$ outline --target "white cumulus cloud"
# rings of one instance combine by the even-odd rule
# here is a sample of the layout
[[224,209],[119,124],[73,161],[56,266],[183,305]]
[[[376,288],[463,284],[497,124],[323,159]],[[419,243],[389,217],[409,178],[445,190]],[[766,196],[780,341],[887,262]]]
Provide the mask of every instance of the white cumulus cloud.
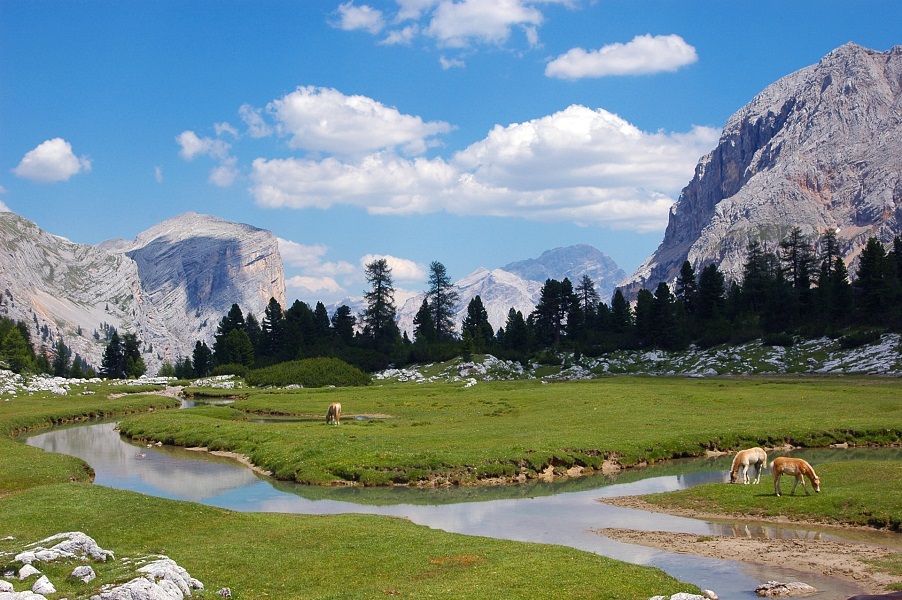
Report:
[[[12,212],[6,204],[1,200],[0,201],[0,212]],[[5,191],[1,186],[0,188],[0,192],[1,192]]]
[[305,294],[313,295],[320,294],[328,294],[332,295],[340,293],[344,291],[342,287],[332,277],[314,277],[299,275],[286,279],[285,283],[287,287],[296,290],[300,295]]
[[337,10],[338,16],[337,27],[343,30],[353,31],[354,30],[363,30],[373,34],[379,33],[384,28],[384,19],[381,11],[368,5],[355,5],[352,1],[340,4]]
[[221,139],[206,137],[199,137],[194,131],[186,130],[177,136],[176,140],[180,147],[180,155],[187,160],[191,160],[197,156],[208,156],[222,160],[227,158],[231,145]]
[[[527,48],[539,47],[539,28],[545,21],[544,11],[548,5],[559,4],[574,8],[579,4],[574,0],[396,0],[394,6],[386,2],[379,4],[381,10],[367,4],[342,3],[332,16],[332,26],[349,31],[366,31],[374,35],[385,35],[378,43],[385,45],[411,44],[415,39],[423,42],[426,47],[469,49],[479,45],[502,46],[520,44]],[[523,37],[513,36],[516,31]]]
[[568,221],[651,232],[664,226],[674,199],[691,178],[698,158],[715,146],[720,133],[715,129],[697,126],[685,133],[645,132],[611,112],[574,105],[559,112],[530,121],[494,127],[486,137],[447,159],[405,158],[386,150],[350,160],[331,157],[320,159],[255,159],[251,171],[252,193],[260,206],[325,209],[337,204],[357,206],[373,214],[421,214],[442,211],[456,214],[527,218],[540,221]]
[[384,148],[399,148],[409,154],[419,154],[425,151],[433,137],[451,130],[451,125],[441,121],[427,122],[417,116],[404,114],[397,110],[365,96],[344,94],[335,89],[306,86],[270,103],[267,108],[277,121],[279,133],[290,137],[289,144],[292,148],[339,154],[356,154]]
[[626,44],[618,43],[608,45],[596,50],[586,50],[582,48],[575,48],[549,62],[545,71],[546,76],[567,79],[595,78],[608,76],[649,74],[660,72],[672,72],[697,61],[698,57],[695,48],[687,43],[679,35],[654,36],[641,34]]
[[426,31],[442,45],[453,47],[464,47],[473,42],[496,44],[503,44],[509,39],[513,26],[517,25],[525,27],[541,25],[543,18],[542,13],[529,2],[522,0],[464,0],[460,1],[442,0],[435,9]]
[[425,266],[414,261],[389,255],[367,254],[360,258],[360,265],[365,268],[369,264],[378,259],[385,259],[391,271],[392,276],[394,280],[409,281],[422,281],[426,276],[427,270]]
[[222,162],[219,166],[213,168],[210,173],[208,180],[211,184],[224,188],[231,186],[237,178],[239,174],[236,164],[237,159],[234,157],[229,157]]
[[39,182],[55,182],[68,180],[76,174],[91,172],[91,160],[84,156],[78,157],[74,154],[70,143],[61,138],[53,138],[42,143],[27,153],[13,171],[17,176]]

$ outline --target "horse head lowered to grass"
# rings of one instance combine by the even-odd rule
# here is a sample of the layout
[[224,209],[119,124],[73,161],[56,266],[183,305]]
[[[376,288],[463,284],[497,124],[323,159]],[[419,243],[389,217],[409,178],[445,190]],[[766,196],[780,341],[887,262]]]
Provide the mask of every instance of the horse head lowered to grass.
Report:
[[760,483],[760,478],[761,472],[767,465],[767,454],[761,447],[754,447],[753,448],[742,450],[734,457],[730,473],[730,483],[737,483],[739,469],[742,468],[744,484],[750,484],[750,479],[748,473],[748,469],[750,465],[754,465],[756,475],[754,481],[755,484]]
[[340,425],[340,418],[342,410],[341,403],[337,402],[332,402],[327,410],[326,419],[326,423],[331,424]]
[[782,457],[778,457],[770,465],[773,472],[775,489],[776,495],[781,497],[780,480],[783,474],[793,475],[795,479],[791,493],[794,494],[796,487],[800,480],[807,495],[810,495],[805,480],[806,476],[811,483],[811,485],[815,492],[820,492],[820,480],[816,473],[808,462],[800,458]]

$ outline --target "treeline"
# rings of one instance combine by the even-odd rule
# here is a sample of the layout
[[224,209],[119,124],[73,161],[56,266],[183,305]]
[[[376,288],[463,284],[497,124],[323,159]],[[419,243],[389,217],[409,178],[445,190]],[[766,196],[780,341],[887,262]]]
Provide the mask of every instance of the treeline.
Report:
[[[55,344],[51,353],[42,348],[41,352],[35,352],[28,326],[24,321],[15,322],[6,317],[0,317],[0,364],[16,373],[40,373],[69,378],[90,378],[95,376],[95,371],[86,361],[60,340]],[[46,334],[42,331],[42,337],[46,340]]]
[[397,328],[392,273],[384,258],[367,265],[365,274],[371,290],[365,293],[366,308],[359,316],[343,305],[330,317],[321,301],[313,307],[297,300],[286,311],[272,298],[261,320],[234,305],[218,325],[213,348],[198,340],[192,355],[166,367],[166,374],[188,377],[229,372],[243,374],[252,369],[310,357],[336,357],[369,373],[393,365],[437,361],[484,352],[520,362],[565,350],[594,357],[615,350],[653,348],[678,351],[693,345],[707,347],[728,342],[739,343],[757,339],[773,345],[791,345],[794,337],[843,336],[851,343],[870,340],[877,332],[902,329],[902,238],[897,237],[889,253],[875,237],[862,250],[855,276],[851,281],[832,232],[812,242],[797,228],[771,252],[758,243],[750,244],[740,281],[728,281],[716,264],[707,264],[697,274],[689,262],[684,263],[673,288],[662,282],[654,291],[642,289],[632,306],[618,289],[609,304],[601,301],[590,277],[584,275],[578,282],[546,280],[536,309],[527,316],[511,308],[504,326],[495,332],[479,295],[470,301],[459,333],[453,320],[459,297],[440,262],[430,264],[429,287],[414,320],[413,340]]

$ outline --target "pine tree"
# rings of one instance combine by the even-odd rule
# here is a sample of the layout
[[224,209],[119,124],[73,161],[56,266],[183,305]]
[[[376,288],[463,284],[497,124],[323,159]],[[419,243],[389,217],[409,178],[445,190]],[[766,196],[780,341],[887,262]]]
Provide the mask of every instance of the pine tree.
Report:
[[429,344],[435,342],[436,330],[433,320],[432,311],[427,298],[424,299],[413,320],[414,330],[414,343],[421,344]]
[[261,327],[263,337],[262,352],[264,356],[271,357],[275,359],[282,357],[286,346],[286,327],[285,318],[281,306],[275,298],[271,297],[264,312],[264,316]]
[[626,333],[631,329],[633,322],[633,315],[629,304],[626,300],[621,290],[617,288],[612,299],[611,310],[611,324],[615,333],[622,334]]
[[265,340],[261,325],[257,318],[249,312],[245,318],[244,330],[250,339],[256,355],[264,351]]
[[883,246],[877,238],[871,237],[859,256],[859,267],[853,284],[855,308],[859,318],[860,322],[877,325],[886,324],[887,317],[892,310],[896,287],[895,266],[889,258]]
[[52,374],[57,377],[68,377],[69,375],[71,358],[71,350],[64,344],[62,340],[59,340],[55,347],[54,358],[51,364]]
[[245,325],[244,317],[238,303],[232,305],[227,315],[223,317],[218,326],[214,341],[213,353],[217,364],[229,364],[227,353],[225,346],[225,342],[229,334],[234,330],[243,330]]
[[361,317],[364,327],[364,337],[368,339],[376,350],[385,354],[389,353],[400,339],[400,333],[395,322],[396,312],[394,301],[394,290],[391,270],[386,259],[380,258],[366,265],[365,272],[365,278],[372,288],[363,295],[367,305]]
[[195,377],[205,377],[209,375],[213,367],[213,353],[205,342],[197,341],[192,354],[193,369]]
[[122,341],[125,375],[130,378],[137,378],[146,373],[147,368],[140,351],[141,342],[134,333],[127,333],[122,336]]
[[694,314],[697,301],[698,287],[694,268],[687,259],[681,267],[680,273],[676,283],[676,299],[681,302],[686,315],[691,316]]
[[126,378],[125,365],[125,355],[121,340],[117,332],[114,330],[106,347],[102,359],[100,373],[101,376],[107,379],[122,378]]
[[37,368],[37,361],[24,323],[14,323],[3,316],[0,320],[0,361],[4,362],[9,369],[16,373],[20,373]]
[[450,279],[443,264],[434,260],[430,265],[429,288],[426,294],[432,314],[432,319],[435,330],[434,340],[438,342],[451,341],[455,336],[455,325],[454,320],[455,308],[459,300],[459,296]]
[[467,309],[467,313],[462,324],[462,335],[468,335],[471,342],[472,351],[480,354],[488,351],[494,338],[494,331],[489,321],[487,312],[483,304],[480,296],[476,295],[469,303]]
[[332,329],[340,341],[348,346],[353,342],[354,334],[354,330],[356,323],[356,318],[352,313],[351,309],[346,305],[341,305],[334,313],[331,320]]
[[568,317],[574,309],[578,308],[578,299],[575,294],[570,279],[566,278],[562,281],[547,279],[540,293],[540,299],[529,319],[533,322],[537,339],[542,343],[557,349],[560,345],[566,330]]

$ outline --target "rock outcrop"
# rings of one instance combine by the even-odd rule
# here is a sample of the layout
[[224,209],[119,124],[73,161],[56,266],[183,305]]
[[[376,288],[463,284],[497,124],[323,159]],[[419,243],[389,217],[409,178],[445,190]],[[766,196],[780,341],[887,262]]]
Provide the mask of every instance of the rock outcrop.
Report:
[[837,231],[845,263],[852,265],[869,237],[874,236],[888,244],[902,228],[902,45],[881,53],[849,43],[828,54],[820,62],[789,75],[772,84],[728,120],[717,147],[699,161],[694,176],[671,211],[663,242],[622,287],[630,298],[643,288],[653,290],[660,281],[673,283],[686,259],[699,271],[713,261],[729,278],[740,279],[749,242],[759,241],[772,251],[794,226],[813,239],[827,231]]
[[194,213],[177,216],[140,234],[135,241],[114,240],[95,246],[79,244],[43,231],[37,225],[12,212],[0,214],[0,306],[0,315],[28,324],[36,347],[51,350],[60,340],[94,367],[99,367],[109,327],[123,333],[135,333],[143,343],[144,359],[152,373],[166,360],[189,356],[197,339],[211,342],[218,321],[235,302],[246,312],[261,314],[271,296],[285,304],[284,278],[277,240],[271,232]]

